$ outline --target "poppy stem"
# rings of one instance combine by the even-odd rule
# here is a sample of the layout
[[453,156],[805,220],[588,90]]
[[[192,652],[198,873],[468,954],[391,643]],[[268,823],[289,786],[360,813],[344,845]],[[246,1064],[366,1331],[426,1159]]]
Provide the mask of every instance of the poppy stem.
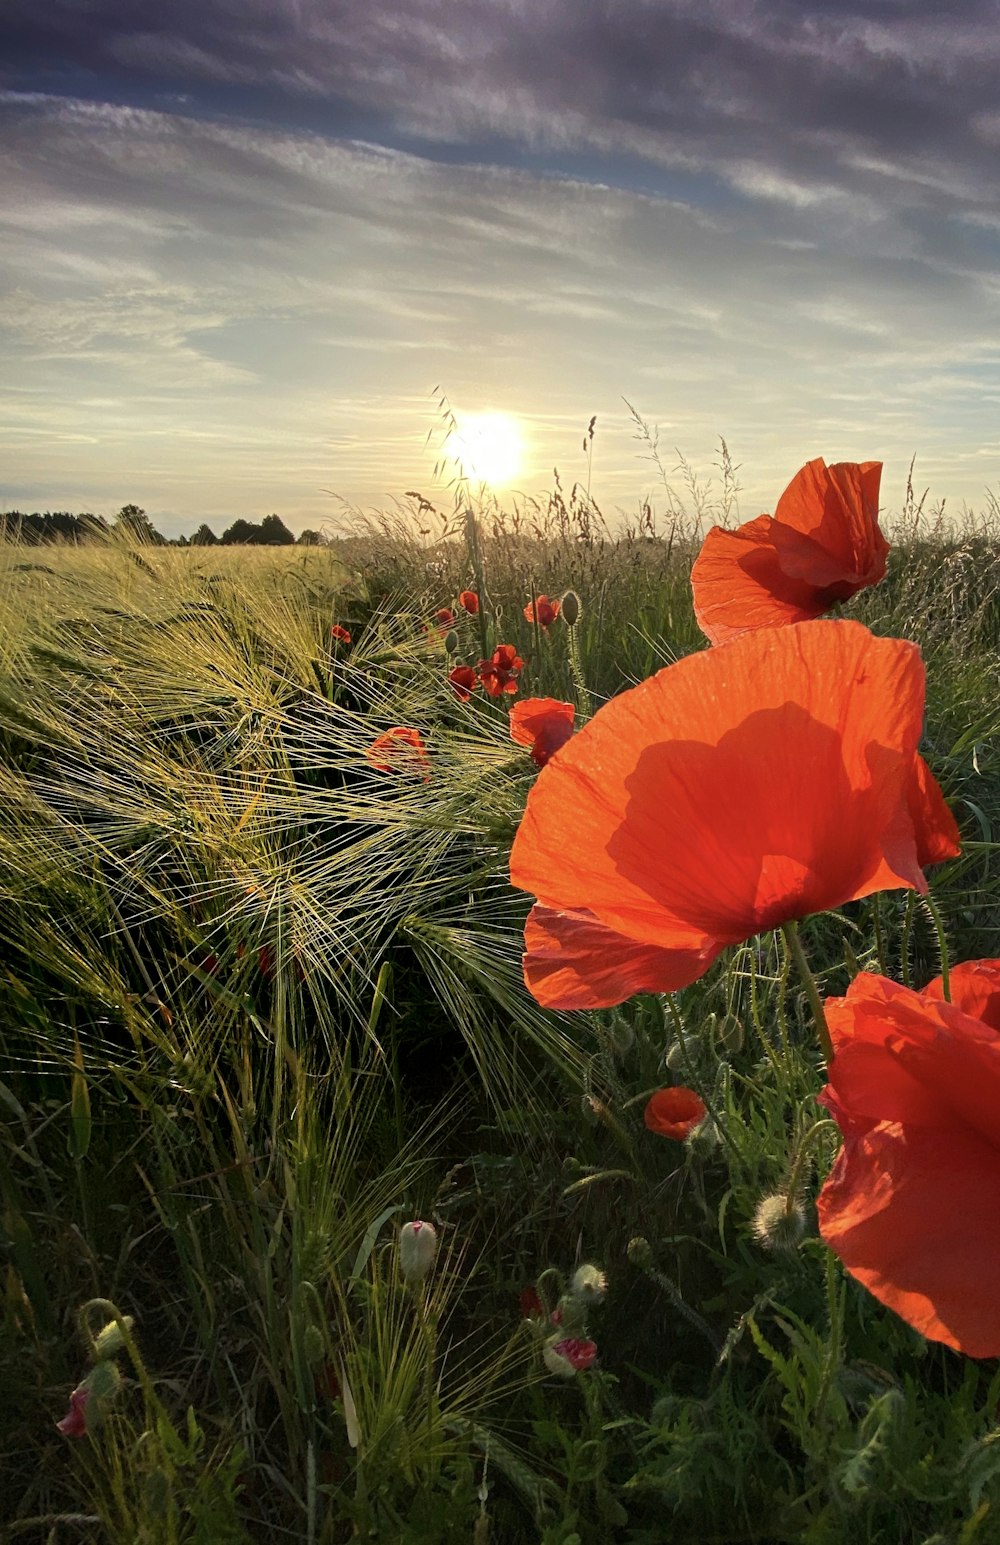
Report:
[[931,919],[936,932],[941,966],[942,998],[947,1002],[951,1001],[949,960],[946,936],[943,921],[940,913],[930,894],[920,898]]
[[807,961],[799,936],[797,923],[793,920],[782,925],[782,933],[789,951],[795,960],[798,971],[805,987],[812,1011],[823,1055],[828,1065],[833,1059],[834,1051],[822,1001],[813,975]]

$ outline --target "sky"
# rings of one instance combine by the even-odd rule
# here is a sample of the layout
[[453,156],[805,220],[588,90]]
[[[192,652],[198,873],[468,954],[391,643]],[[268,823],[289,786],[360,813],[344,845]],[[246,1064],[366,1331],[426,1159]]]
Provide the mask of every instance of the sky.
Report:
[[[347,511],[406,507],[408,490],[450,508],[446,403],[457,416],[505,413],[522,437],[521,466],[494,490],[503,503],[587,483],[606,517],[668,507],[667,482],[689,503],[678,457],[717,489],[720,437],[739,468],[741,519],[768,510],[805,460],[883,460],[882,503],[899,510],[912,456],[917,493],[981,511],[1000,474],[1000,0],[966,0],[957,8],[912,0],[254,0],[3,0],[0,37],[0,508],[114,511],[134,501],[169,535],[277,511],[293,530],[343,523]],[[662,478],[629,408],[658,436]]]

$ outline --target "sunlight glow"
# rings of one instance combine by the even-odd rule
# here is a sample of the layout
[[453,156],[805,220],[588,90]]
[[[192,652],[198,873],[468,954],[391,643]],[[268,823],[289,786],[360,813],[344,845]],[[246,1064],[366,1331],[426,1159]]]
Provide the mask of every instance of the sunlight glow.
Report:
[[519,475],[523,460],[523,441],[518,422],[509,415],[496,412],[463,415],[459,420],[457,430],[450,435],[446,444],[447,454],[459,464],[462,474],[471,481],[495,486],[507,484]]

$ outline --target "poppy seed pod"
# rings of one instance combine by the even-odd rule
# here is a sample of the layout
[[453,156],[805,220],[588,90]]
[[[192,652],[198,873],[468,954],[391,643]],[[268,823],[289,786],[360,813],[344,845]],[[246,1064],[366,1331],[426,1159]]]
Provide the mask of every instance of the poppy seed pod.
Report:
[[580,599],[574,590],[568,590],[563,597],[560,604],[561,614],[565,623],[570,627],[574,627],[578,622],[581,611]]
[[753,1226],[753,1232],[758,1241],[768,1249],[779,1251],[793,1251],[804,1237],[806,1223],[804,1209],[798,1201],[782,1193],[777,1193],[763,1197],[756,1210]]
[[607,1276],[592,1264],[587,1263],[580,1266],[573,1275],[570,1287],[573,1295],[589,1304],[600,1302],[605,1297],[607,1290]]
[[436,1229],[429,1223],[420,1219],[406,1223],[401,1229],[399,1241],[399,1263],[404,1280],[410,1284],[418,1284],[426,1278],[434,1262],[438,1243]]

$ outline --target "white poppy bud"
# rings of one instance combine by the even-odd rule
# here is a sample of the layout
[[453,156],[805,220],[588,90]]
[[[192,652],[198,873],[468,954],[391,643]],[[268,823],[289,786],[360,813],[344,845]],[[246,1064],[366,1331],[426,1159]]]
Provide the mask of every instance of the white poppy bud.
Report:
[[429,1222],[417,1220],[404,1224],[400,1232],[399,1245],[399,1264],[406,1283],[415,1284],[422,1282],[429,1273],[434,1262],[438,1242],[436,1230]]

